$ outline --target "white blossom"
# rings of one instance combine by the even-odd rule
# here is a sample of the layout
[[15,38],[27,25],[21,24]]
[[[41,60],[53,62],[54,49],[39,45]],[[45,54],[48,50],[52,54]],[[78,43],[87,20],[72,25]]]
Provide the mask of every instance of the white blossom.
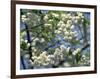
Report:
[[73,56],[74,55],[78,54],[81,50],[82,49],[78,48],[73,52]]
[[61,49],[57,48],[56,47],[54,55],[55,54],[57,54],[61,51],[59,50]]
[[72,24],[71,29],[74,29],[75,25],[73,25]]
[[32,14],[31,12],[27,12],[28,17],[29,15],[33,15]]
[[68,16],[64,13],[62,13],[61,16],[62,18],[66,18]]
[[84,19],[80,20],[83,22],[84,22]]
[[64,29],[60,27],[58,30],[62,31]]
[[62,30],[65,32],[68,30],[66,28]]
[[27,43],[28,48],[30,45],[30,43]]
[[29,40],[24,40],[25,43],[29,42],[27,41]]
[[69,52],[71,48],[69,47],[68,47],[66,52],[69,53]]
[[67,30],[65,33],[64,31],[65,35],[66,35],[70,34],[69,33]]
[[71,25],[70,24],[66,24],[67,31],[69,28],[70,30]]
[[45,22],[46,21],[49,19],[48,15],[45,15],[44,18]]
[[25,40],[21,38],[21,40],[19,41],[23,42]]
[[81,12],[79,12],[77,13],[80,18],[84,18],[83,13]]
[[53,16],[57,18],[59,18],[59,15],[55,13],[52,13]]
[[34,47],[32,47],[32,50],[35,52],[38,50]]
[[72,40],[72,36],[70,36],[69,35],[68,40]]
[[41,40],[39,38],[35,38],[34,40],[35,42]]
[[64,36],[64,40],[65,38],[67,41],[68,37],[69,36]]
[[47,51],[43,51],[41,55],[47,55]]
[[26,18],[26,15],[22,15],[22,18]]
[[76,20],[80,20],[80,17],[78,16],[76,16]]
[[77,18],[76,20],[75,18],[74,23],[76,23],[77,25],[78,22]]
[[58,27],[62,25],[63,23],[64,25],[64,22],[60,20],[57,25]]
[[41,43],[45,42],[45,40],[46,39],[42,38],[40,40]]
[[33,54],[32,58],[33,60],[37,59],[37,56],[34,56]]
[[49,19],[49,22],[53,22],[53,19]]
[[73,53],[73,55],[76,55],[78,52],[75,50]]
[[67,16],[70,20],[71,18],[71,14],[69,14],[71,13],[67,14]]
[[63,24],[62,23],[61,27],[63,30],[66,26],[63,22]]
[[32,44],[32,46],[35,46],[36,45],[36,41],[33,41]]
[[82,59],[85,60],[86,58],[86,56],[84,55],[82,55]]
[[49,27],[47,26],[51,27],[53,25],[51,24],[47,23],[43,25],[46,27]]
[[55,32],[58,34],[60,34],[62,32],[59,30]]
[[72,24],[72,20],[68,20],[67,23],[67,24],[71,25]]

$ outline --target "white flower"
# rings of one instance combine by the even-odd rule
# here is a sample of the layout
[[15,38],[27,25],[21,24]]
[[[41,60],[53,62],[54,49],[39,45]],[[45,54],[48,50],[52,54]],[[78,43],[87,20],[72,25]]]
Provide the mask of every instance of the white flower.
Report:
[[22,18],[26,18],[26,15],[22,15]]
[[58,27],[62,25],[63,24],[65,23],[63,21],[59,21],[59,23],[57,25]]
[[32,50],[35,52],[38,50],[34,47],[32,47]]
[[44,26],[49,27],[47,26],[51,27],[53,25],[51,24],[46,24],[48,23],[44,24]]
[[69,33],[67,30],[65,33],[64,31],[65,35],[66,35],[70,34]]
[[74,23],[76,23],[77,25],[78,22],[77,18],[76,20],[75,18]]
[[30,13],[29,11],[27,14],[28,16],[32,14]]
[[72,37],[70,36],[69,35],[68,40],[72,40]]
[[34,41],[39,41],[39,38],[35,38]]
[[86,58],[86,56],[84,55],[82,55],[82,59],[85,60]]
[[66,24],[66,28],[69,29],[70,29],[71,25],[70,24]]
[[66,18],[67,15],[63,13],[61,15],[62,18]]
[[69,14],[71,13],[67,14],[67,16],[70,20],[71,17],[71,14]]
[[58,30],[53,31],[56,33],[57,33]]
[[73,23],[71,22],[73,21],[69,20],[68,19],[67,24],[71,25]]
[[62,29],[64,29],[66,25],[63,23],[61,26]]
[[72,21],[73,21],[77,18],[75,16],[72,16]]
[[41,55],[47,55],[47,51],[43,51]]
[[22,18],[21,18],[23,22],[27,21],[26,15],[22,15]]
[[45,22],[46,21],[49,19],[48,15],[45,15],[44,18]]
[[80,20],[80,17],[78,16],[76,16],[76,20]]
[[45,61],[47,58],[47,52],[45,51],[41,53],[39,57],[41,58],[41,61]]
[[81,16],[81,18],[84,18],[84,16]]
[[66,52],[69,53],[70,49],[70,47],[68,47]]
[[27,41],[29,40],[24,40],[25,43],[29,42]]
[[53,22],[53,19],[50,19],[49,22]]
[[56,33],[59,34],[62,32],[58,30]]
[[41,62],[37,59],[35,59],[33,63],[34,67],[36,67],[36,68],[41,66]]
[[32,56],[33,61],[34,60],[38,58],[37,56]]
[[83,22],[84,22],[84,19],[80,20]]
[[73,56],[74,55],[78,54],[81,50],[82,49],[78,48],[73,52]]
[[32,43],[32,46],[35,46],[36,44],[36,42],[34,40]]
[[21,40],[19,41],[23,42],[25,40],[21,38]]
[[53,59],[54,57],[54,55],[48,55],[48,58]]
[[65,38],[67,41],[68,37],[69,36],[64,36],[64,40]]
[[59,15],[55,13],[52,13],[53,16],[57,18],[59,17]]
[[43,38],[42,37],[40,41],[41,43],[45,42],[45,39]]
[[65,32],[68,30],[66,28],[62,30]]
[[74,32],[70,32],[70,35],[73,37],[78,35],[76,35],[77,33],[75,30]]
[[54,55],[48,55],[48,59],[50,59],[50,63],[53,64],[54,64],[55,60],[54,62],[55,58]]
[[76,55],[78,52],[75,50],[73,53],[73,55]]
[[72,24],[71,29],[74,29],[75,25],[73,25]]
[[27,18],[22,18],[22,22],[26,22],[27,20]]
[[32,52],[32,56],[35,56],[35,54],[36,53]]
[[61,50],[58,48],[56,48],[54,54],[55,55],[60,54]]
[[79,48],[77,48],[77,52],[80,52],[82,50]]
[[82,18],[83,16],[84,18],[83,13],[79,12],[78,12],[78,14],[77,12],[78,16]]
[[30,43],[28,43],[27,45],[29,48],[30,44]]
[[60,28],[57,29],[61,31],[64,29],[60,27]]

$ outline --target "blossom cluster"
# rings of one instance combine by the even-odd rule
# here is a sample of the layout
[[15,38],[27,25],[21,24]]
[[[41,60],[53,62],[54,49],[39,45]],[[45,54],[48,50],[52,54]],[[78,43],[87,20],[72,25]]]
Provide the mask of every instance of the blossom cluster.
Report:
[[28,23],[26,24],[30,27],[33,27],[40,23],[40,16],[37,15],[37,14],[30,12],[27,13],[21,16],[22,23],[23,22]]
[[[56,48],[54,52],[54,54],[48,54],[48,52],[46,51],[40,52],[42,53],[38,56],[37,57],[33,51],[33,56],[32,57],[33,61],[31,61],[32,66],[35,68],[40,68],[44,67],[42,68],[47,67],[58,66],[60,62],[65,60],[67,58],[70,48],[69,47],[67,48],[63,45],[61,45],[60,48]],[[68,65],[67,64],[67,66],[68,66]],[[70,65],[69,64],[69,66],[70,66]]]

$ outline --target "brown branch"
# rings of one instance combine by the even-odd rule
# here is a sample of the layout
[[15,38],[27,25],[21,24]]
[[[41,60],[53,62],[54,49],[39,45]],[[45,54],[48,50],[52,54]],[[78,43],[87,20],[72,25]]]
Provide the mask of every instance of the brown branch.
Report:
[[88,44],[87,42],[81,49],[82,52],[84,50],[91,45],[89,43]]

